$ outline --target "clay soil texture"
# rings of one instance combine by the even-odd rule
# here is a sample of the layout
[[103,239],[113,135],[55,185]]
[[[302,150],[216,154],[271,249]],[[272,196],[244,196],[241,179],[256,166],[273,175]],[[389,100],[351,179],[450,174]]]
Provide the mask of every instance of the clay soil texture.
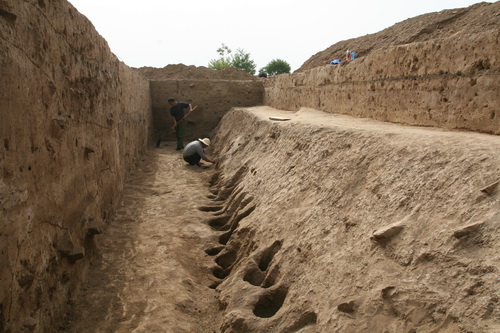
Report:
[[[98,240],[100,250],[92,260],[89,278],[60,331],[68,332],[494,332],[499,329],[498,284],[500,201],[498,178],[500,171],[500,140],[499,136],[396,125],[303,109],[297,112],[281,111],[266,107],[232,109],[218,128],[209,153],[219,159],[215,165],[189,166],[183,161],[173,142],[167,141],[158,149],[151,148],[128,180],[118,212],[110,225]],[[268,117],[283,117],[291,120],[275,121]]]

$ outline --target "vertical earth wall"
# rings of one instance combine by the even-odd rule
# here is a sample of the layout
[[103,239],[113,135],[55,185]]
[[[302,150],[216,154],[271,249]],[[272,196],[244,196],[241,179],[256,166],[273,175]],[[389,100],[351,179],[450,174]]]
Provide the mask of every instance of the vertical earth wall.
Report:
[[136,159],[146,148],[151,125],[151,101],[148,80],[118,60],[111,52],[106,42],[95,30],[91,23],[65,0],[2,0],[0,4],[0,274],[0,331],[11,332],[31,331],[42,332],[60,315],[84,276],[88,262],[84,259],[92,250],[94,244],[92,234],[99,231],[99,224],[108,218],[118,201],[124,178]]
[[262,105],[264,89],[261,81],[249,80],[233,80],[167,79],[162,80],[151,80],[152,110],[156,135],[164,140],[174,140],[174,131],[171,127],[173,123],[169,111],[167,99],[171,97],[198,107],[187,119],[187,123],[185,139],[192,140],[204,136],[210,136],[223,116],[234,106],[251,106]]
[[498,49],[500,34],[497,29],[476,34],[454,36],[437,40],[395,46],[374,51],[365,57],[335,65],[328,65],[311,69],[304,72],[277,76],[270,79],[265,83],[265,104],[282,110],[298,110],[301,106],[328,112],[370,118],[383,121],[420,126],[429,126],[450,129],[459,129],[496,134],[500,134],[500,63],[498,59]]

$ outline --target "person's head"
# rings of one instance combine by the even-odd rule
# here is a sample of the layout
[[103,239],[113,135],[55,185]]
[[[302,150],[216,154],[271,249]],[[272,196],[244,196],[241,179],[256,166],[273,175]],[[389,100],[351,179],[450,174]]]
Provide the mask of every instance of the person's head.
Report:
[[168,102],[171,106],[175,106],[177,103],[177,102],[174,98],[170,98],[169,97]]
[[206,147],[210,146],[211,142],[209,138],[205,138],[201,139],[198,139],[198,141],[199,141]]

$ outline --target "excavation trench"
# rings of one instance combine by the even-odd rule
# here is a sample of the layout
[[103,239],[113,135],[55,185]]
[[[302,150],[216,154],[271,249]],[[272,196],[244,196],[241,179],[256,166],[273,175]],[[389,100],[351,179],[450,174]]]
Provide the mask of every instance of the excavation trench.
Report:
[[215,290],[210,288],[217,279],[212,273],[213,259],[205,252],[214,237],[215,232],[203,222],[208,213],[197,208],[212,203],[208,198],[207,177],[211,170],[185,165],[180,153],[175,151],[175,142],[163,142],[160,148],[150,148],[127,181],[117,213],[104,233],[95,237],[100,250],[92,257],[88,280],[61,330],[71,332],[216,332],[220,323],[219,305]]
[[[205,67],[170,65],[163,68],[131,68],[117,58],[89,20],[66,1],[0,1],[0,141],[0,332],[50,332],[54,326],[72,332],[210,332],[485,332],[500,331],[498,306],[499,218],[499,109],[498,14],[500,2],[420,15],[373,34],[340,42],[313,56],[294,74],[260,78],[235,68],[214,71]],[[159,150],[147,147],[149,140],[163,140],[172,126],[166,97],[174,97],[199,107],[187,120],[186,137],[192,140],[215,130],[212,149],[219,162],[216,168],[188,170],[168,140]],[[381,124],[367,119],[406,124],[491,133],[497,136]],[[348,47],[359,52],[357,59],[332,66],[328,62],[343,55]],[[69,303],[73,303],[67,322],[59,325]],[[243,109],[257,104],[296,112],[284,112],[264,107]],[[270,121],[269,116],[290,117],[290,121]],[[300,107],[320,109],[329,114],[305,110]]]
[[[211,153],[217,156],[218,165],[201,168],[185,165],[173,142],[164,142],[158,150],[151,148],[129,178],[116,216],[103,234],[97,236],[98,250],[93,257],[88,279],[62,330],[72,332],[360,332],[371,328],[391,331],[475,330],[478,322],[484,330],[495,325],[496,310],[494,293],[499,259],[498,248],[499,215],[500,136],[446,131],[389,124],[303,109],[297,112],[285,112],[266,107],[231,109],[217,128]],[[270,116],[290,118],[286,121],[271,121]]]

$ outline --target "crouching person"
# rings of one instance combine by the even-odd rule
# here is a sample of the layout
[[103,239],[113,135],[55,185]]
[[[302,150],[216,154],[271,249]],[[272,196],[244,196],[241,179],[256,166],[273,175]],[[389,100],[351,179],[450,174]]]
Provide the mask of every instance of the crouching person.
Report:
[[211,163],[215,163],[215,160],[211,159],[207,157],[204,151],[205,148],[210,146],[210,139],[204,138],[205,139],[200,139],[191,142],[184,148],[183,155],[184,160],[191,165],[195,165],[200,166],[200,159]]

